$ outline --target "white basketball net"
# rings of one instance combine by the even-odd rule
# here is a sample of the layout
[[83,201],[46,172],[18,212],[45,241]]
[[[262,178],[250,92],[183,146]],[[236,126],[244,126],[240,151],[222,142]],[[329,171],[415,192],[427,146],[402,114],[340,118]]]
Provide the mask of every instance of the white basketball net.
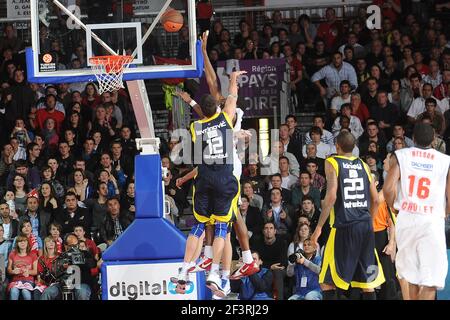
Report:
[[133,60],[133,56],[123,56],[119,55],[117,56],[98,56],[90,58],[91,67],[96,77],[99,84],[99,93],[116,91],[122,88],[124,88],[123,83],[123,75],[124,69],[128,67]]

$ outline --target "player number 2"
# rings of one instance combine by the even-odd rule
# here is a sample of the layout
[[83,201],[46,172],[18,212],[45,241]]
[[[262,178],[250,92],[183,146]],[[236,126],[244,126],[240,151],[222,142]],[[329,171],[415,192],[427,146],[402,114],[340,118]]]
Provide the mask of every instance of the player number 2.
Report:
[[[420,199],[424,199],[428,198],[430,190],[429,189],[430,183],[431,185],[430,179],[423,177],[419,179],[418,178],[417,189],[417,197]],[[411,174],[408,178],[410,183],[409,184],[409,197],[412,197],[414,192],[416,179],[417,177]]]

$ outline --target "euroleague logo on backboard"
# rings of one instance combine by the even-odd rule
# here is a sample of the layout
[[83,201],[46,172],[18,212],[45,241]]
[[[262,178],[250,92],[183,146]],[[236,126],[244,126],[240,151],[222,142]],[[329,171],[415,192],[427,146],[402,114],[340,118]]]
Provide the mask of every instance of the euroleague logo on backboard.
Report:
[[47,53],[48,54],[44,54],[42,58],[42,61],[47,64],[51,63],[53,60],[53,58],[51,54]]

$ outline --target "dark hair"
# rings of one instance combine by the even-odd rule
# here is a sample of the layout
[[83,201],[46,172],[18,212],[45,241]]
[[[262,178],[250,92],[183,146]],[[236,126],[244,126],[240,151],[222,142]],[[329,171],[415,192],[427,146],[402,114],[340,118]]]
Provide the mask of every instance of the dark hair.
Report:
[[295,115],[291,114],[290,114],[285,117],[285,121],[286,123],[289,118],[295,119],[294,120],[296,123],[297,121],[297,117]]
[[414,141],[419,147],[426,147],[430,146],[434,139],[434,135],[435,135],[433,127],[431,125],[423,123],[417,123],[414,127],[413,135]]
[[300,178],[301,176],[301,175],[305,174],[309,176],[310,180],[312,178],[311,174],[307,171],[301,171],[299,175]]
[[274,177],[280,177],[278,178],[282,179],[282,177],[280,173],[276,173],[272,175],[270,179],[272,179]]
[[211,95],[210,94],[206,94],[201,97],[200,104],[201,109],[203,114],[208,118],[214,115],[216,112],[217,107],[218,103],[215,98]]
[[340,86],[345,85],[347,85],[351,87],[351,85],[349,81],[348,80],[344,80],[340,82]]
[[312,202],[314,206],[314,200],[310,195],[307,195],[303,196],[302,200],[302,204],[303,202],[308,200]]
[[280,162],[282,159],[286,160],[288,164],[290,163],[289,159],[287,157],[283,156],[282,155],[279,159]]
[[243,194],[240,196],[242,201],[243,197],[244,198],[248,201],[246,202],[250,202],[249,197],[247,195]]
[[314,158],[309,158],[305,159],[305,164],[307,165],[311,163],[316,164],[314,165],[318,166],[318,161]]
[[374,181],[377,182],[378,182],[380,178],[380,174],[376,171],[371,171],[371,175],[373,175]]
[[411,74],[409,78],[410,80],[414,78],[418,78],[420,82],[422,79],[422,78],[421,74],[416,72],[416,73]]
[[427,98],[425,101],[425,106],[428,104],[434,104],[432,105],[437,106],[437,102],[436,99],[432,98]]
[[313,126],[310,130],[310,132],[309,130],[310,135],[314,133],[315,134],[319,134],[321,137],[323,134],[323,132],[321,128],[316,126]]
[[67,199],[68,196],[75,196],[73,197],[77,198],[77,196],[74,192],[70,191],[69,191],[65,194],[64,199]]
[[338,146],[339,145],[343,152],[347,153],[351,153],[353,150],[355,146],[356,141],[354,136],[350,132],[342,131],[341,131],[336,138],[336,142]]

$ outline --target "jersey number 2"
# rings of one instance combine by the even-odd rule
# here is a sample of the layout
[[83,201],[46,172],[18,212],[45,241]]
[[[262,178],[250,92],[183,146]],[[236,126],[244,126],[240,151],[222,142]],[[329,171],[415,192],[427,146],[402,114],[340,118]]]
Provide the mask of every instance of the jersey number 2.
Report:
[[[417,197],[420,199],[424,199],[428,198],[430,190],[429,189],[430,183],[431,185],[430,179],[423,177],[418,179],[417,188]],[[412,197],[414,192],[416,179],[417,177],[413,175],[408,176],[409,182],[409,197]]]

